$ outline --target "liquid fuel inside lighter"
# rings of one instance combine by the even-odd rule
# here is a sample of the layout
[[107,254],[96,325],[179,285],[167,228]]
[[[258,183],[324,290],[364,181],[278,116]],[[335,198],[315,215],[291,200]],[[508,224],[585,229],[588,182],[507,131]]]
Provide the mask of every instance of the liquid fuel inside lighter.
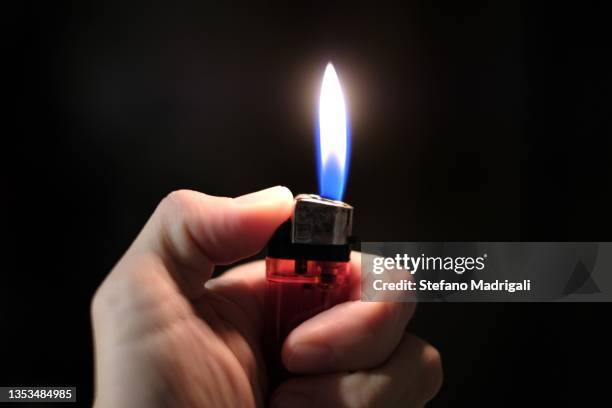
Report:
[[324,198],[317,195],[301,194],[295,198],[293,216],[280,226],[269,241],[266,263],[267,289],[265,303],[265,314],[264,341],[266,346],[267,365],[272,388],[289,376],[281,361],[281,352],[283,343],[288,334],[301,323],[319,313],[349,299],[350,293],[349,279],[350,267],[349,263],[353,216],[353,207],[343,202]]

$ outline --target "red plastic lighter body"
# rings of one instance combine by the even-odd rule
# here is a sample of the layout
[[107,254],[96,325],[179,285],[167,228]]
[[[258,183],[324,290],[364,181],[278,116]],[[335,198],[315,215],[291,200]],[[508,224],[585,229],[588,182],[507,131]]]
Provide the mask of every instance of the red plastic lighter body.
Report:
[[311,261],[307,260],[301,261],[290,259],[280,259],[268,257],[266,261],[267,290],[265,305],[266,324],[265,339],[267,350],[269,375],[273,383],[277,383],[283,380],[288,375],[281,360],[281,352],[284,341],[290,332],[304,321],[323,311],[348,300],[350,295],[349,278],[349,262]]

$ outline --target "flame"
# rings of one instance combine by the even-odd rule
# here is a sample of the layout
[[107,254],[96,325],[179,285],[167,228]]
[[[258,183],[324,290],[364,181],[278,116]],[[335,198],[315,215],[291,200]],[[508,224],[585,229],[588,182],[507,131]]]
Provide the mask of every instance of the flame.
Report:
[[348,119],[343,94],[337,74],[332,64],[328,63],[326,67],[322,82],[319,103],[318,154],[318,171],[320,196],[340,201],[343,197],[348,169],[348,152],[349,148],[348,127]]

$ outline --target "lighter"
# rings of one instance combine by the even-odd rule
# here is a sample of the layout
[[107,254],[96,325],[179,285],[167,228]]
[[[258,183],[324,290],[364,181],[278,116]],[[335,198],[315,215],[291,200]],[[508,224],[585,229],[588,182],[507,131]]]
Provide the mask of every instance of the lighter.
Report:
[[293,216],[277,229],[269,242],[266,263],[267,288],[265,309],[266,317],[265,338],[267,349],[269,376],[273,385],[285,378],[287,374],[281,361],[281,351],[284,340],[290,332],[301,323],[320,312],[349,299],[349,271],[350,246],[352,227],[353,207],[341,201],[326,199],[316,195],[301,194],[296,197]]
[[286,336],[298,325],[316,314],[348,299],[350,294],[349,275],[350,240],[352,231],[353,207],[341,201],[343,195],[347,172],[349,143],[346,107],[340,83],[333,65],[328,63],[323,78],[319,102],[318,153],[319,185],[321,196],[304,194],[296,196],[292,217],[280,226],[269,241],[266,262],[267,287],[265,311],[265,338],[267,363],[271,385],[276,386],[287,374],[281,361],[281,349]]

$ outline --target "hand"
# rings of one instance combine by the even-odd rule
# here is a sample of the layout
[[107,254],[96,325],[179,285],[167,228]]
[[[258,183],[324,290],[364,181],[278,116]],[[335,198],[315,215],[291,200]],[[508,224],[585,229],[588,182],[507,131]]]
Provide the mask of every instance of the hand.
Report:
[[[271,391],[271,404],[290,407],[305,406],[355,407],[376,406],[420,406],[434,396],[441,383],[440,356],[433,347],[403,331],[415,308],[413,303],[360,302],[357,298],[319,314],[296,328],[285,341],[282,354],[283,362],[290,371],[301,375],[282,384],[275,390],[268,390],[260,340],[264,318],[262,314],[265,283],[264,263],[260,261],[239,266],[214,279],[210,279],[215,264],[231,263],[259,252],[277,227],[291,215],[292,195],[285,187],[275,187],[234,199],[209,196],[191,191],[173,192],[162,201],[137,238],[97,291],[92,306],[96,359],[96,407],[160,407],[164,406],[239,407],[264,406]],[[353,284],[359,286],[359,255],[354,253],[352,264]]]

